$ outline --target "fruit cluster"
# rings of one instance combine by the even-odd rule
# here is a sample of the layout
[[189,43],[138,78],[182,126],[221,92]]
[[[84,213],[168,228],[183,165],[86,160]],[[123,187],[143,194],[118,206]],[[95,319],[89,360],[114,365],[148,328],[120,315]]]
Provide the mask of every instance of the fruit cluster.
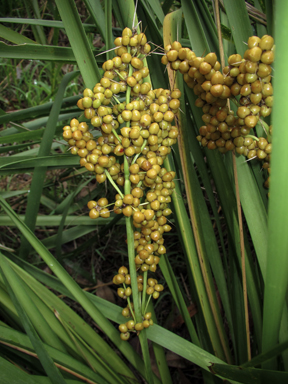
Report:
[[[255,127],[261,117],[265,117],[271,114],[273,102],[273,88],[271,82],[272,65],[274,58],[274,39],[270,36],[266,35],[261,38],[253,36],[248,39],[248,47],[243,58],[238,54],[234,54],[229,57],[227,66],[220,73],[220,64],[215,53],[210,53],[203,57],[196,57],[195,53],[188,48],[183,48],[179,42],[174,42],[164,48],[166,52],[162,59],[162,63],[170,66],[174,71],[178,70],[183,74],[184,80],[197,97],[195,105],[202,108],[203,114],[202,119],[205,125],[200,127],[197,139],[203,146],[212,149],[218,149],[222,154],[234,149],[240,154],[245,155],[248,159],[257,158],[265,161],[264,168],[270,169],[271,144],[263,137],[257,138],[249,132]],[[226,102],[229,97],[238,107],[236,116],[228,107]],[[268,140],[270,141],[270,132],[266,132]]]
[[[102,184],[107,178],[117,191],[114,203],[108,204],[107,198],[102,198],[97,201],[90,201],[88,205],[90,218],[109,217],[110,213],[108,206],[113,205],[112,211],[116,214],[122,214],[133,219],[134,230],[134,246],[136,255],[133,267],[137,272],[138,291],[142,293],[142,322],[137,324],[133,309],[133,302],[129,299],[132,293],[130,276],[127,268],[123,265],[114,277],[113,282],[120,286],[117,292],[120,297],[127,300],[129,306],[123,310],[123,316],[134,317],[128,323],[119,325],[122,340],[128,340],[131,331],[137,332],[153,323],[150,313],[145,312],[151,296],[156,300],[164,287],[154,279],[147,276],[147,272],[155,272],[161,256],[166,253],[163,234],[172,230],[167,218],[172,212],[168,206],[175,186],[174,182],[175,172],[169,172],[162,166],[165,158],[171,151],[171,146],[177,142],[178,130],[173,122],[180,106],[179,99],[182,93],[177,89],[171,90],[163,89],[152,89],[148,76],[150,71],[144,64],[146,56],[151,50],[145,34],[132,32],[129,28],[125,28],[121,37],[115,38],[116,56],[103,64],[104,75],[93,89],[85,89],[82,97],[77,104],[96,131],[90,133],[88,123],[73,119],[69,126],[64,127],[63,137],[68,143],[72,154],[80,156],[80,165],[96,175],[96,180]],[[119,97],[124,93],[126,101],[120,101]],[[101,135],[96,139],[99,130]]]

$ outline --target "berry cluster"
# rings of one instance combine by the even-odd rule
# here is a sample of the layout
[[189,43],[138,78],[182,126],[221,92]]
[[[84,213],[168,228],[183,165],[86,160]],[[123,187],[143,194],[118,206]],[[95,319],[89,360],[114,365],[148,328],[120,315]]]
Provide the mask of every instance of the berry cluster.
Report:
[[[120,336],[122,340],[128,340],[130,336],[130,332],[138,332],[148,327],[153,324],[152,316],[151,312],[145,312],[143,316],[142,322],[136,322],[135,320],[134,307],[132,302],[130,302],[130,297],[132,294],[131,286],[131,281],[130,277],[127,267],[123,266],[118,269],[118,274],[113,277],[113,282],[118,285],[122,284],[123,287],[118,288],[117,292],[119,297],[123,298],[128,300],[128,305],[122,311],[122,315],[127,318],[133,317],[133,320],[129,320],[125,323],[119,325],[119,329],[121,333]],[[146,293],[150,298],[151,296],[156,300],[159,296],[160,292],[165,288],[160,283],[159,285],[157,279],[149,278],[145,283],[143,274],[138,274],[137,278],[138,292],[143,292],[143,284],[147,283],[146,284]]]
[[[88,123],[73,119],[69,126],[64,127],[63,137],[68,143],[72,154],[80,156],[80,165],[96,175],[96,180],[102,184],[107,178],[117,191],[114,203],[108,204],[107,198],[102,198],[97,201],[90,201],[88,205],[90,218],[109,217],[110,213],[108,206],[113,205],[112,211],[116,214],[122,214],[133,219],[134,233],[135,263],[132,267],[137,271],[138,292],[142,292],[142,314],[143,322],[137,323],[133,312],[131,281],[128,269],[123,265],[114,277],[113,282],[120,286],[117,291],[120,298],[127,299],[128,307],[123,310],[123,315],[134,319],[119,326],[122,340],[128,340],[131,331],[137,332],[152,325],[151,313],[146,313],[147,306],[152,296],[156,300],[164,287],[153,278],[148,278],[147,273],[155,272],[161,256],[166,253],[163,234],[171,230],[167,218],[172,212],[168,206],[175,186],[174,182],[175,172],[168,172],[163,166],[165,158],[171,151],[171,146],[177,142],[178,130],[173,122],[180,106],[181,93],[178,89],[170,90],[160,88],[153,90],[149,81],[149,69],[144,65],[145,59],[151,48],[144,33],[138,34],[125,27],[121,37],[115,38],[116,56],[103,64],[104,75],[92,90],[87,88],[77,104],[96,131],[90,133]],[[124,92],[125,102],[118,100]],[[95,138],[99,130],[101,135]]]
[[[179,70],[188,86],[193,89],[194,93],[198,97],[195,102],[196,106],[202,108],[203,114],[202,119],[205,125],[200,127],[197,139],[203,146],[212,149],[218,149],[222,154],[234,149],[240,154],[245,155],[248,159],[257,158],[266,162],[264,168],[270,169],[271,144],[263,137],[257,138],[249,132],[255,127],[261,117],[265,117],[271,114],[273,102],[273,88],[271,82],[272,65],[274,58],[274,39],[270,36],[266,35],[261,38],[253,36],[248,39],[248,47],[243,58],[238,54],[231,55],[228,60],[228,65],[220,73],[220,64],[215,53],[210,53],[203,57],[196,57],[195,53],[188,48],[183,48],[179,42],[175,42],[171,45],[165,47],[166,54],[162,58],[162,63],[169,66],[174,70]],[[238,105],[237,115],[227,107],[227,102],[228,97]],[[266,132],[268,140],[270,140],[270,132]]]

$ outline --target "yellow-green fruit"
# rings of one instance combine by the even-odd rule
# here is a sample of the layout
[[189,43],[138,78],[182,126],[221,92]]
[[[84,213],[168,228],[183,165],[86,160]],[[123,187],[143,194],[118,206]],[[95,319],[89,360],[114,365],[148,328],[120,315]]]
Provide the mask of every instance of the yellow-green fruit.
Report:
[[145,319],[142,324],[143,324],[144,328],[148,328],[150,325],[148,318],[147,320]]
[[257,157],[262,160],[263,159],[266,157],[267,157],[267,153],[264,151],[260,149],[258,149],[257,152]]
[[159,292],[155,291],[154,291],[152,295],[154,299],[157,299],[159,296],[160,295]]
[[211,72],[212,67],[208,62],[203,61],[200,65],[199,67],[199,71],[202,75],[206,75]]
[[136,69],[142,69],[144,65],[142,60],[136,57],[133,57],[131,60],[131,65]]
[[249,108],[248,108],[244,106],[240,106],[242,107],[238,107],[237,114],[239,117],[243,119],[250,114],[250,112]]
[[274,60],[274,52],[270,50],[271,51],[265,51],[261,56],[261,62],[265,64],[272,64]]
[[142,223],[144,221],[145,217],[143,213],[138,211],[136,212],[134,212],[133,216],[133,220],[137,223]]
[[82,104],[85,109],[88,108],[90,108],[92,106],[92,102],[93,102],[91,97],[84,97],[82,100]]
[[217,57],[216,55],[213,51],[212,53],[208,53],[204,58],[204,61],[208,63],[213,67],[214,67],[215,63],[216,65]]
[[263,85],[262,90],[263,97],[265,98],[265,97],[273,95],[273,87],[271,83],[267,83]]
[[133,330],[135,327],[135,322],[132,320],[131,320],[126,323],[127,327],[129,330]]
[[[256,48],[259,44],[261,40],[258,36],[251,36],[250,38],[249,36],[248,43],[248,48],[250,48],[250,49],[256,46]],[[261,48],[263,49],[262,46]]]
[[178,56],[178,51],[176,50],[170,50],[166,55],[169,62],[173,62],[177,60]]
[[164,55],[163,57],[162,55],[161,62],[163,65],[167,65],[169,61],[168,60],[167,55]]
[[262,53],[262,49],[259,47],[255,46],[252,48],[248,49],[245,53],[244,58],[245,58],[253,62],[256,62],[260,60]]
[[274,38],[268,35],[264,35],[261,39],[259,43],[259,47],[263,50],[271,50],[274,44]]
[[137,37],[138,43],[142,46],[144,46],[147,42],[147,38],[145,34],[144,33],[140,33]]
[[260,137],[258,142],[258,146],[261,150],[265,150],[265,149],[268,144],[268,143],[267,139],[266,139],[262,137]]
[[135,325],[135,329],[136,331],[140,331],[143,330],[144,327],[142,323],[136,323]]
[[240,54],[235,54],[231,55],[228,59],[228,63],[229,65],[238,66],[241,64],[242,58]]
[[96,177],[96,181],[99,183],[101,183],[105,182],[106,178],[106,175],[104,174],[97,174]]
[[94,208],[92,209],[91,209],[89,213],[89,217],[92,219],[97,219],[100,215],[98,211]]
[[130,338],[130,333],[128,332],[124,333],[120,333],[120,336],[121,340],[126,341]]
[[216,85],[212,85],[210,89],[210,93],[215,97],[218,97],[222,95],[224,89],[222,84],[214,84]]
[[250,128],[254,128],[256,125],[259,119],[259,117],[254,115],[253,116],[249,116],[245,117],[244,122],[245,120],[245,125]]

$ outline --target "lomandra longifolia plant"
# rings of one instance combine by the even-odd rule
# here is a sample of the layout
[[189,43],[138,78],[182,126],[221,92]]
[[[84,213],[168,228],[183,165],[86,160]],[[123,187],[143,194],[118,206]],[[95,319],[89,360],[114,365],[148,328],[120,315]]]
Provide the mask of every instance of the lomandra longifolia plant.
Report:
[[[189,366],[189,379],[203,373],[203,381],[216,382],[224,378],[237,382],[267,382],[287,380],[288,359],[286,351],[287,331],[287,307],[283,307],[286,291],[287,220],[285,172],[285,133],[286,51],[287,34],[285,28],[286,4],[283,0],[256,2],[251,16],[251,2],[222,0],[221,4],[199,0],[165,1],[118,1],[83,0],[89,19],[82,24],[77,1],[57,0],[48,3],[44,13],[42,2],[33,2],[38,21],[17,19],[18,25],[30,23],[31,27],[18,33],[12,30],[16,19],[1,19],[0,34],[8,43],[1,42],[1,56],[8,59],[41,60],[77,64],[86,87],[76,109],[78,97],[64,98],[65,91],[78,72],[65,74],[54,103],[45,103],[26,110],[1,114],[1,124],[19,123],[22,118],[24,128],[13,126],[0,134],[1,147],[0,174],[34,173],[27,198],[23,191],[17,191],[25,208],[25,218],[0,195],[2,225],[16,225],[23,235],[18,256],[3,248],[0,255],[0,303],[1,309],[0,340],[9,350],[0,360],[7,363],[6,371],[15,372],[27,383],[32,375],[48,375],[52,383],[67,381],[73,376],[82,381],[118,383],[134,382],[179,383],[180,371],[168,368],[165,351],[175,353],[198,367]],[[86,256],[100,250],[97,241],[117,221],[125,224],[128,251],[112,254],[114,281],[121,303],[120,307],[83,290],[63,267],[67,260],[73,263],[82,253],[85,266],[91,267],[92,277],[101,278]],[[45,182],[45,172],[57,168],[65,168],[66,174],[80,182],[77,189],[68,187],[66,198],[52,202],[54,196]],[[87,196],[72,204],[79,191],[90,182],[89,173],[97,180],[88,204],[90,218],[79,217],[80,211],[87,203]],[[173,313],[176,306],[183,323],[182,329],[167,330],[160,318]],[[53,292],[67,296],[82,307],[89,317],[87,322]],[[37,225],[57,226],[57,235],[41,234],[41,241],[34,234]],[[148,338],[153,348],[161,379],[152,373]],[[166,237],[175,238],[176,230],[179,236],[177,255],[167,246]],[[80,238],[104,224],[101,232],[85,242]],[[71,121],[64,128],[63,136],[67,145],[57,136],[63,125],[57,126],[59,120]],[[246,217],[242,228],[244,248],[240,246],[240,217]],[[78,245],[67,253],[61,246],[74,241]],[[61,47],[57,32],[65,33],[67,46]],[[47,28],[55,28],[52,40],[44,38]],[[143,27],[135,27],[136,12],[143,21]],[[55,276],[42,273],[43,261]],[[132,347],[139,340],[142,351],[142,357]],[[72,173],[72,168],[79,165],[83,166],[81,174]],[[40,357],[35,363],[29,359],[27,370],[27,354]],[[98,66],[105,50],[106,56],[102,71]],[[277,4],[277,24],[273,30],[275,16],[273,3]],[[159,326],[151,304],[157,304]],[[191,302],[196,309],[194,317],[188,310]],[[152,54],[155,46],[163,58]],[[104,196],[102,183],[110,188]],[[59,10],[60,20],[51,20]],[[273,129],[269,119],[273,107]],[[94,321],[100,332],[89,326]],[[43,203],[50,217],[43,215]],[[67,219],[74,227],[66,229]],[[179,271],[185,272],[181,283]],[[223,39],[223,53],[219,47]],[[39,371],[39,360],[44,368]]]
[[[177,119],[180,103],[181,92],[177,89],[152,89],[146,59],[152,50],[144,33],[137,33],[136,29],[125,28],[121,36],[115,39],[115,57],[105,62],[102,67],[105,72],[99,83],[92,89],[86,88],[77,104],[93,127],[101,133],[96,141],[86,122],[74,119],[64,129],[63,136],[70,146],[71,153],[80,157],[80,165],[96,175],[99,184],[109,180],[115,191],[115,201],[109,202],[106,197],[88,203],[90,219],[110,217],[110,211],[126,216],[127,239],[129,266],[121,266],[112,281],[119,286],[117,292],[119,296],[128,302],[121,314],[129,320],[119,325],[121,340],[128,340],[131,332],[138,333],[154,324],[147,307],[151,299],[157,299],[164,288],[153,276],[161,256],[166,253],[163,234],[172,230],[167,218],[172,212],[168,206],[175,186],[174,182],[175,172],[166,170],[163,164],[179,134],[177,127],[173,124]],[[248,48],[243,58],[238,53],[229,57],[228,64],[223,71],[215,53],[210,53],[203,57],[198,57],[189,48],[185,48],[177,41],[166,47],[162,63],[183,74],[185,81],[198,97],[194,105],[202,108],[204,125],[200,127],[197,141],[211,149],[217,148],[223,154],[234,149],[248,158],[264,160],[263,168],[270,171],[271,129],[260,119],[270,115],[273,102],[273,88],[271,82],[271,65],[274,59],[274,39],[266,34],[261,38],[254,36],[248,40]],[[267,134],[267,139],[249,133],[260,120]],[[227,103],[229,99],[238,106],[236,116]]]

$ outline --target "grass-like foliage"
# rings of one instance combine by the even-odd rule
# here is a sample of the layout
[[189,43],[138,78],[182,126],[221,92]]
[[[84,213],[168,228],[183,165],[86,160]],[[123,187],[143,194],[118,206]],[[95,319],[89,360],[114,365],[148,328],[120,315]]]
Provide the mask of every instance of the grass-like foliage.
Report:
[[164,384],[184,382],[283,383],[288,381],[287,285],[288,253],[287,155],[286,103],[287,23],[288,6],[285,0],[246,1],[158,0],[127,1],[97,0],[41,2],[17,0],[11,7],[7,1],[0,11],[0,72],[1,76],[0,115],[0,223],[2,227],[0,250],[0,351],[1,383],[134,383]]

